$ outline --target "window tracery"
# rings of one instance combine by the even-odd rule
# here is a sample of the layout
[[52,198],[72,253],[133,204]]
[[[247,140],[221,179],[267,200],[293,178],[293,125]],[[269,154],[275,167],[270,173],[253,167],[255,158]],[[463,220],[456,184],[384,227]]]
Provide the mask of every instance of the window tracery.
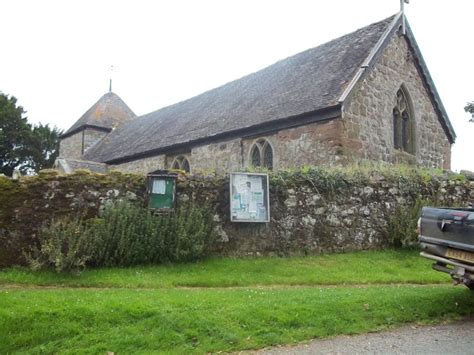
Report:
[[397,91],[396,98],[396,103],[393,109],[393,143],[395,149],[407,152],[413,154],[415,150],[414,141],[415,137],[413,116],[411,112],[407,94],[403,88],[401,88]]
[[190,164],[187,158],[183,156],[179,156],[175,158],[171,166],[171,169],[182,170],[183,170],[187,173],[190,173]]
[[256,142],[252,147],[250,153],[250,162],[253,167],[263,167],[272,171],[273,167],[273,149],[270,143],[266,139],[261,139]]

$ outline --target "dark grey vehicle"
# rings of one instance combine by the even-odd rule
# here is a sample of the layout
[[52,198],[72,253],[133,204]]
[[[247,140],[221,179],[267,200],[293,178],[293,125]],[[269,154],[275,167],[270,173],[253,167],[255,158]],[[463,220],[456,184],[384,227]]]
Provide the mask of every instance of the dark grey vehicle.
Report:
[[433,269],[443,272],[449,273],[456,283],[462,283],[474,291],[474,209],[470,208],[466,209],[455,209],[424,207],[418,225],[418,229],[420,245],[423,251],[420,255],[429,259],[434,260]]

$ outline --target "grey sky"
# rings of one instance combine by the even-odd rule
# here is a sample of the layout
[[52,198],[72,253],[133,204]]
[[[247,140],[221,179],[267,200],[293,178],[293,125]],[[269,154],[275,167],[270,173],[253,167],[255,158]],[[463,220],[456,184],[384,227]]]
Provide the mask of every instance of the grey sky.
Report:
[[[0,30],[2,34],[2,49],[0,57],[0,91],[16,96],[20,104],[27,110],[29,121],[46,123],[67,129],[108,90],[109,65],[114,65],[113,90],[139,115],[185,99],[260,69],[279,60],[385,18],[399,11],[399,0],[290,0],[251,0],[227,1],[223,0],[125,1],[102,1],[0,0]],[[474,124],[468,124],[469,115],[463,111],[465,103],[474,99],[473,40],[474,26],[471,20],[474,9],[474,0],[411,0],[405,9],[408,19],[443,102],[458,136],[453,152],[452,168],[474,170]]]

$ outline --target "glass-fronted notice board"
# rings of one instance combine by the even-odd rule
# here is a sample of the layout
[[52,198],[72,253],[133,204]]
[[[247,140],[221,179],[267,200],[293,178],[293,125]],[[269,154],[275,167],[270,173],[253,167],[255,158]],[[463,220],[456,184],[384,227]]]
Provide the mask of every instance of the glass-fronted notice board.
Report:
[[268,174],[252,173],[230,173],[230,214],[232,222],[261,222],[265,223],[270,221],[269,199],[269,191]]

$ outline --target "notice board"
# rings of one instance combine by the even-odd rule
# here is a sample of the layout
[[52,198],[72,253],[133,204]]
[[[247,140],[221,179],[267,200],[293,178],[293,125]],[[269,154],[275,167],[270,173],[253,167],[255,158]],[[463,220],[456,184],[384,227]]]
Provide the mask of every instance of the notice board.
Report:
[[268,174],[256,173],[239,173],[230,173],[230,210],[231,222],[258,222],[265,223],[270,221],[269,196],[269,191]]
[[148,207],[159,212],[170,212],[174,210],[176,198],[176,181],[177,175],[169,173],[167,171],[160,170],[148,174],[147,179]]

